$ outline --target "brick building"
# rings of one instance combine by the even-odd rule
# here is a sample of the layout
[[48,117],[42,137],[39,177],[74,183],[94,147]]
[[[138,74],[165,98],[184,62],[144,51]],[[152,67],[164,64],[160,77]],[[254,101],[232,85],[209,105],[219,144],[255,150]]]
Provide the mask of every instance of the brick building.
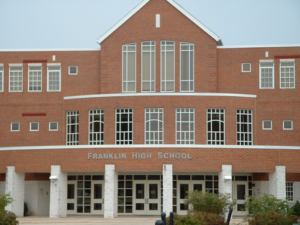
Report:
[[300,199],[300,119],[299,115],[300,89],[300,46],[223,46],[221,39],[172,0],[144,0],[98,40],[101,48],[94,50],[66,50],[0,51],[0,188],[2,193],[10,193],[15,200],[8,208],[19,216],[23,216],[23,201],[27,201],[30,215],[48,215],[53,218],[76,214],[103,215],[108,218],[124,215],[158,215],[163,211],[184,214],[188,211],[183,202],[186,191],[195,189],[217,193],[230,193],[237,204],[234,215],[244,215],[244,195],[260,196],[263,192],[272,194],[293,204]]

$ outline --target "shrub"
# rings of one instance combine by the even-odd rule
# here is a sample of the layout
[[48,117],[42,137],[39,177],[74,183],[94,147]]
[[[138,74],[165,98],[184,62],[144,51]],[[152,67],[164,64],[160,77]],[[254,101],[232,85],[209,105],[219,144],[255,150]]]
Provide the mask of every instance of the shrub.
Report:
[[0,211],[4,211],[6,206],[14,201],[13,200],[9,195],[10,194],[6,194],[4,195],[0,195]]
[[280,213],[273,211],[268,211],[270,212],[266,212],[262,213],[258,212],[253,215],[253,218],[251,218],[247,220],[249,225],[292,225],[295,223],[297,223],[298,219],[297,216],[292,215],[289,213],[286,214]]
[[0,224],[3,225],[17,225],[20,223],[16,220],[16,216],[13,212],[7,211],[5,209],[5,207],[9,204],[13,202],[13,199],[8,195],[10,194],[6,194],[4,195],[0,195]]
[[231,196],[227,194],[214,194],[212,193],[195,190],[196,191],[192,191],[188,192],[188,195],[186,200],[185,203],[191,205],[190,210],[190,212],[201,212],[214,213],[218,215],[225,215],[225,214],[228,210],[228,209],[233,207],[233,204],[231,200]]
[[[185,216],[180,216],[176,214],[174,214],[174,225],[226,225],[224,217],[221,216],[213,213],[202,212],[198,212],[196,213],[192,213],[194,214],[189,213]],[[169,225],[169,218],[167,218],[167,225]]]
[[8,211],[5,211],[4,216],[2,219],[1,221],[0,219],[0,224],[7,225],[17,225],[20,223],[17,220],[17,219],[16,215],[12,212]]
[[293,210],[292,214],[300,217],[300,204],[298,200],[295,205],[292,207],[290,208]]
[[28,214],[28,206],[26,202],[24,202],[24,216],[27,216]]

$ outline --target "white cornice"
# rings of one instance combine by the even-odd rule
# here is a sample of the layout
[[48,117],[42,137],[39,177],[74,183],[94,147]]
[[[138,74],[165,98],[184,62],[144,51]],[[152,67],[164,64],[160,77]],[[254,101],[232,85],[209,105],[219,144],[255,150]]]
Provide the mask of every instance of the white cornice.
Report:
[[300,44],[286,44],[284,45],[245,45],[229,46],[217,46],[217,49],[227,49],[244,48],[263,48],[280,47],[300,47]]
[[86,49],[81,48],[77,49],[69,49],[65,48],[67,49],[0,49],[0,52],[43,52],[43,51],[47,52],[51,52],[68,51],[100,51],[100,48]]
[[128,148],[132,149],[147,148],[151,149],[166,148],[175,149],[173,148],[180,149],[191,148],[196,149],[194,148],[205,149],[257,149],[280,150],[300,150],[300,146],[274,146],[254,145],[250,146],[232,145],[174,145],[167,144],[163,145],[79,145],[69,146],[65,145],[59,146],[37,146],[15,147],[4,147],[0,148],[0,151],[8,151],[31,150],[44,150],[67,149],[128,149]]
[[244,94],[221,93],[121,93],[119,94],[102,94],[90,95],[86,95],[72,96],[64,97],[64,100],[78,99],[97,98],[119,97],[146,97],[165,96],[173,96],[192,97],[192,96],[199,97],[239,97],[250,98],[254,98],[258,97],[256,95]]

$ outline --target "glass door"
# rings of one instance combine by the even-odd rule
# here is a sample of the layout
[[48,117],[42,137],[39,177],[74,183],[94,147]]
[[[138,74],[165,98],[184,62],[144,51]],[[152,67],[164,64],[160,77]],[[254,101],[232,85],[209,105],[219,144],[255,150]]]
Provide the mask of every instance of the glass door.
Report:
[[178,204],[177,209],[177,213],[180,215],[186,215],[187,213],[188,208],[185,204],[184,202],[185,198],[188,194],[187,192],[190,190],[190,181],[178,181],[177,186],[178,184],[177,193],[177,200]]
[[245,204],[244,204],[246,199],[245,196],[247,195],[248,191],[248,186],[247,182],[234,182],[234,189],[233,187],[234,195],[234,201],[236,201],[236,206],[234,210],[234,215],[241,216],[243,216],[247,214],[247,212],[245,208]]
[[160,204],[161,206],[160,199],[161,199],[160,192],[160,180],[156,181],[148,181],[147,184],[146,206],[147,208],[147,215],[159,215],[160,213]]
[[104,181],[92,181],[92,202],[91,206],[92,208],[91,213],[94,214],[103,214],[104,212]]
[[133,209],[134,207],[133,213],[136,214],[146,215],[147,211],[146,205],[147,201],[146,196],[147,196],[146,191],[146,181],[134,181],[133,184],[133,201]]

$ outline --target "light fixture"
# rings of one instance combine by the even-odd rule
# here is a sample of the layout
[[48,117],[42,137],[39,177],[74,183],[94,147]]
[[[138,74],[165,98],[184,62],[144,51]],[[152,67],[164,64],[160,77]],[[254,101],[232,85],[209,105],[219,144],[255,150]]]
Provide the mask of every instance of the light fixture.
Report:
[[50,176],[49,179],[52,180],[57,180],[58,178],[58,176]]
[[232,176],[224,176],[224,179],[227,180],[232,180]]

